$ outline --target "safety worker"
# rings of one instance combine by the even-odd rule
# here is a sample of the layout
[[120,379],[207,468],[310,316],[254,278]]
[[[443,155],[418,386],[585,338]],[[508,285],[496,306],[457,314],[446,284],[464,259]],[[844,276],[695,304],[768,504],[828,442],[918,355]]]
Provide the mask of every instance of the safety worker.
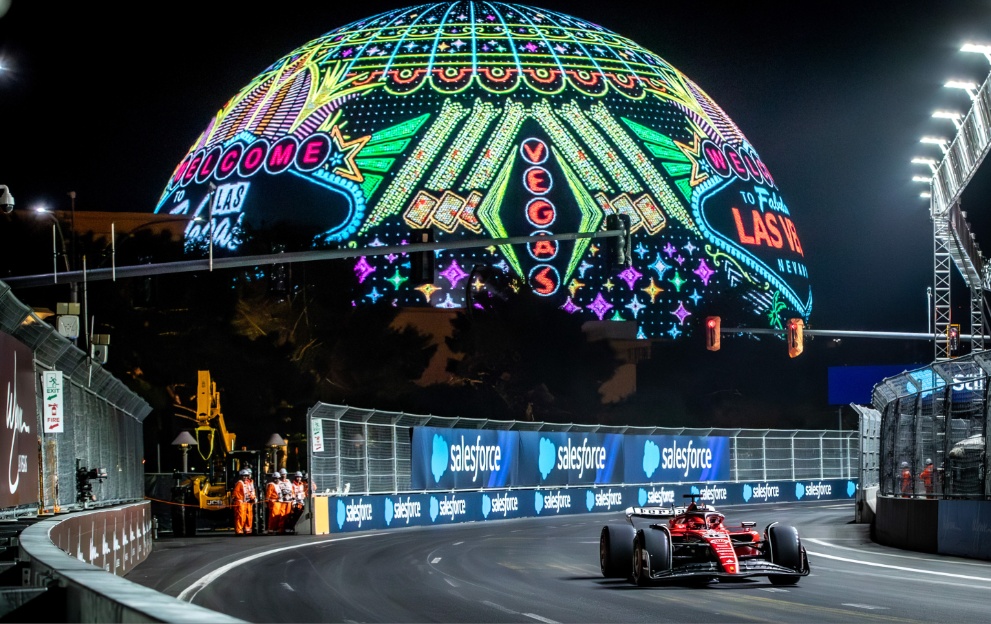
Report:
[[279,482],[282,476],[277,472],[271,474],[271,479],[266,488],[267,522],[267,534],[271,535],[281,533],[283,516],[281,515],[280,494]]
[[253,524],[254,506],[256,499],[255,487],[251,475],[250,469],[244,468],[239,471],[239,479],[234,487],[233,494],[235,530],[236,535],[252,535]]
[[920,478],[923,484],[925,491],[927,497],[931,497],[934,491],[933,484],[933,474],[934,468],[932,459],[928,458],[925,461],[925,467],[920,474]]
[[291,526],[289,520],[291,512],[293,498],[292,485],[288,478],[287,469],[283,468],[279,470],[279,477],[278,486],[279,494],[278,513],[280,517],[279,525],[280,523],[279,533],[284,535]]
[[900,465],[901,473],[901,495],[907,497],[913,495],[913,477],[907,461],[902,461]]
[[292,491],[292,500],[290,513],[287,526],[287,531],[294,533],[296,524],[302,514],[307,496],[308,492],[308,487],[302,472],[296,471],[291,485]]

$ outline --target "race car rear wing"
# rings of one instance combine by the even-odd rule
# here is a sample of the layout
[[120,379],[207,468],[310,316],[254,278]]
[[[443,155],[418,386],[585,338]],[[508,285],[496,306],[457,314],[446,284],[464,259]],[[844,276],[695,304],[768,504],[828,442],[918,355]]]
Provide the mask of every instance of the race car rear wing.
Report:
[[685,507],[676,507],[672,506],[668,507],[654,506],[648,507],[633,507],[627,508],[625,513],[628,518],[639,517],[644,518],[671,517],[685,512]]

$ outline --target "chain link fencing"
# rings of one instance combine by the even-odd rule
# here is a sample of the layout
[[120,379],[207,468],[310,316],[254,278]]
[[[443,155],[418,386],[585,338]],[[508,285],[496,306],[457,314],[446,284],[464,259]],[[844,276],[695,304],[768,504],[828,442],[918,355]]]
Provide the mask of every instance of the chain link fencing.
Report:
[[857,478],[860,468],[859,436],[858,431],[633,427],[493,420],[419,415],[318,403],[307,412],[310,425],[310,475],[314,493],[359,495],[412,493],[411,474],[412,430],[417,427],[563,432],[609,433],[645,435],[720,436],[731,438],[731,481],[788,481]]
[[923,368],[885,379],[874,387],[872,403],[881,414],[879,471],[880,495],[891,496],[987,500],[991,495],[991,485],[987,477],[989,467],[985,444],[989,419],[987,394],[991,354],[978,352],[952,360],[935,362]]
[[[0,281],[0,330],[32,350],[36,408],[24,421],[30,431],[37,433],[37,456],[39,491],[35,502],[0,509],[0,518],[75,510],[144,500],[142,420],[152,411],[150,405],[126,386],[14,296],[9,285]],[[63,375],[63,432],[49,433],[44,431],[42,415],[46,407],[42,383],[42,371],[61,371]],[[92,496],[84,501],[77,488],[77,473],[85,468],[84,474],[105,470],[106,478],[82,479],[81,483],[90,488]],[[12,408],[8,393],[8,411]]]

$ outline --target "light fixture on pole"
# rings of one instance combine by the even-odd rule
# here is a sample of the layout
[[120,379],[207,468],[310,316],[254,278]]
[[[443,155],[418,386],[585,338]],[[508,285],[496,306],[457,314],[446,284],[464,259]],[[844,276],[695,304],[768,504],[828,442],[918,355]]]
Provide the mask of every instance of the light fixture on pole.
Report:
[[974,82],[966,81],[950,80],[945,83],[943,87],[957,89],[966,91],[972,101],[977,98],[977,86]]
[[71,271],[70,263],[66,247],[66,241],[59,221],[56,215],[44,206],[38,206],[34,208],[36,214],[48,217],[52,219],[52,238],[53,260],[53,274],[54,282],[57,283],[58,265],[58,258],[59,252],[57,243],[61,242],[61,255],[63,256],[66,273]]
[[182,431],[175,439],[172,443],[173,446],[179,446],[182,453],[183,473],[188,472],[188,453],[189,447],[198,445],[196,439],[187,431]]
[[960,50],[962,52],[983,54],[991,64],[991,46],[987,45],[967,43],[962,46]]
[[920,140],[921,143],[928,144],[937,145],[945,155],[948,151],[948,140],[944,138],[940,137],[927,136],[923,136]]
[[270,448],[272,454],[271,465],[273,468],[273,472],[278,470],[278,448],[283,446],[286,444],[283,438],[277,433],[273,433],[266,443],[266,446]]
[[955,126],[958,131],[962,127],[961,114],[957,112],[938,110],[932,113],[933,118],[950,120]]
[[930,184],[932,181],[932,177],[917,175],[912,176],[912,182],[917,182]]

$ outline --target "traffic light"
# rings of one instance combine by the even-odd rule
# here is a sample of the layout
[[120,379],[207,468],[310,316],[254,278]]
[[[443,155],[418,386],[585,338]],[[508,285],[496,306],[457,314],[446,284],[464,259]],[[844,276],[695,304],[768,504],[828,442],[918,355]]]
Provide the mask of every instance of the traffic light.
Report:
[[721,319],[719,316],[710,316],[705,318],[706,346],[709,351],[718,351],[720,348],[720,341]]
[[619,236],[607,238],[607,249],[610,265],[616,268],[627,268],[632,266],[632,249],[631,220],[629,215],[613,213],[606,217],[606,228],[609,232],[618,230],[623,233]]
[[947,328],[947,334],[948,350],[951,355],[955,355],[959,349],[960,337],[960,328],[959,324],[950,324]]
[[802,353],[804,345],[803,340],[804,321],[799,318],[795,318],[787,320],[787,331],[788,353],[790,357],[794,358]]
[[[434,261],[435,255],[433,250],[420,251],[410,252],[411,260],[411,270],[410,279],[414,284],[421,285],[433,282],[435,265]],[[431,243],[434,239],[432,229],[415,229],[412,233],[410,244],[425,243]]]

